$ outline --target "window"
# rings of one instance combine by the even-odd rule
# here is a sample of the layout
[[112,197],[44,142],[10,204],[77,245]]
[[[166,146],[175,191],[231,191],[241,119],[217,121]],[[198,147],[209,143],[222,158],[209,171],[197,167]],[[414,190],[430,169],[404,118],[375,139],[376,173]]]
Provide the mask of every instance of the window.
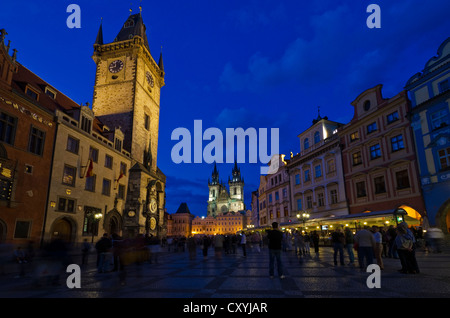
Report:
[[96,175],[94,175],[90,177],[86,177],[85,190],[93,192],[95,191],[96,177]]
[[312,209],[312,196],[307,196],[306,199],[307,209]]
[[384,176],[382,176],[374,178],[375,192],[375,194],[385,193],[386,191]]
[[38,100],[38,93],[30,88],[28,86],[26,89],[26,95],[35,100]]
[[124,25],[124,28],[129,28],[134,26],[135,25],[133,20],[131,19],[127,21],[126,21]]
[[297,174],[295,176],[295,185],[299,185],[300,183],[300,176],[301,175]]
[[22,239],[29,238],[29,236],[31,225],[31,221],[16,221],[14,234],[14,238],[17,239]]
[[302,199],[297,199],[297,210],[300,211],[302,210]]
[[67,185],[74,186],[75,186],[76,173],[76,169],[77,168],[66,165],[64,167],[63,174],[63,178],[62,183]]
[[363,107],[365,111],[368,111],[369,110],[371,105],[370,100],[366,100],[364,103]]
[[283,193],[283,198],[287,198],[287,189],[285,188],[284,187],[282,191]]
[[111,184],[111,180],[105,179],[103,179],[102,189],[102,193],[103,195],[110,196]]
[[56,91],[55,93],[52,89],[51,91],[47,86],[45,89],[45,94],[50,97],[50,98],[55,99],[56,95]]
[[304,141],[304,150],[308,149],[309,147],[309,140],[307,137]]
[[89,157],[92,161],[96,163],[98,162],[98,158],[99,150],[95,148],[91,147],[90,148],[89,153]]
[[431,114],[430,118],[431,120],[431,125],[433,130],[441,128],[449,125],[448,110],[446,109],[442,109],[440,110],[435,112]]
[[8,114],[1,112],[0,115],[0,141],[8,144],[13,145],[14,141],[17,124],[17,119],[14,117],[8,115]]
[[92,207],[86,206],[85,205],[84,212],[83,231],[83,235],[97,235],[98,233],[99,221],[95,220],[94,215],[98,213],[102,213],[100,209]]
[[316,144],[320,142],[320,134],[319,132],[315,132],[314,137],[314,143]]
[[370,147],[370,153],[371,159],[375,159],[381,157],[381,152],[380,145],[378,144],[375,145]]
[[447,149],[442,149],[438,151],[439,161],[441,170],[446,170],[450,168],[450,147],[445,148]]
[[447,79],[439,83],[439,93],[442,93],[450,89],[450,86],[449,79]]
[[357,131],[355,132],[350,135],[350,140],[351,142],[355,141],[359,139],[359,132]]
[[89,133],[91,132],[92,122],[92,121],[84,116],[82,116],[81,125],[81,129],[86,132]]
[[8,201],[11,199],[12,185],[12,181],[3,179],[0,179],[0,200]]
[[304,173],[304,182],[306,182],[310,181],[310,173],[309,169],[307,170],[305,170]]
[[331,204],[336,204],[338,203],[337,190],[335,189],[331,190],[330,191]]
[[112,169],[113,161],[113,157],[109,156],[110,155],[105,155],[105,164],[104,166],[108,168]]
[[31,130],[30,134],[30,138],[28,150],[32,153],[38,155],[42,155],[43,153],[44,144],[45,134],[44,132],[36,128],[32,127]]
[[387,116],[387,123],[389,124],[398,120],[399,120],[399,116],[398,111],[396,111],[388,115]]
[[324,200],[324,194],[322,193],[318,193],[317,197],[318,201],[318,206],[321,207],[325,205]]
[[121,140],[117,138],[115,140],[115,150],[120,151],[118,152],[122,151],[122,140]]
[[397,189],[402,189],[411,187],[410,186],[408,172],[407,170],[397,171],[396,173]]
[[118,198],[121,199],[125,199],[125,186],[120,184],[119,183],[118,190]]
[[272,194],[269,194],[269,203],[272,203]]
[[362,162],[361,152],[359,151],[357,152],[352,154],[352,158],[353,166],[355,166],[361,164]]
[[58,200],[58,211],[65,212],[75,212],[75,201],[71,199],[65,198],[60,197]]
[[327,161],[327,172],[330,173],[335,172],[336,170],[335,160],[333,159],[331,159]]
[[150,129],[150,119],[149,115],[145,114],[144,123],[145,129],[148,130]]
[[370,124],[367,127],[367,133],[369,134],[377,130],[377,126],[376,122],[374,122]]
[[279,192],[277,192],[279,191],[275,192],[275,201],[278,201],[279,199]]
[[78,154],[79,146],[79,140],[74,138],[75,137],[68,136],[67,145],[67,146],[66,150],[71,152],[75,154]]
[[366,195],[366,189],[365,182],[363,181],[356,183],[356,188],[357,196],[358,198],[367,196]]
[[315,168],[315,178],[320,178],[322,175],[321,165],[316,165]]
[[394,152],[405,148],[404,147],[403,139],[402,135],[399,135],[391,138],[391,142],[392,152]]

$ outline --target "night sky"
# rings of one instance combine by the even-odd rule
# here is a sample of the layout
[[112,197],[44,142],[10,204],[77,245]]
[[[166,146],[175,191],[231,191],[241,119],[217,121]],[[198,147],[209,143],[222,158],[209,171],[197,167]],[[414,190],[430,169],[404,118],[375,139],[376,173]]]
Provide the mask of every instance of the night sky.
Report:
[[[439,46],[450,34],[450,1],[435,0],[421,1],[344,0],[298,1],[235,0],[227,1],[205,0],[190,1],[170,0],[160,1],[138,0],[122,1],[103,0],[39,1],[24,0],[20,1],[2,1],[0,8],[0,27],[8,32],[6,40],[11,40],[11,49],[17,49],[19,62],[78,103],[92,103],[93,88],[95,77],[95,64],[92,59],[93,46],[102,17],[104,42],[112,42],[130,13],[138,13],[140,4],[152,55],[157,62],[162,48],[166,76],[161,95],[158,165],[167,177],[166,192],[167,197],[166,208],[169,213],[175,213],[181,202],[186,202],[194,215],[206,215],[208,192],[207,183],[214,166],[205,163],[175,164],[171,157],[172,147],[178,142],[171,139],[172,131],[179,127],[187,128],[193,134],[194,120],[202,120],[203,128],[217,127],[225,134],[225,128],[280,128],[280,152],[286,154],[299,152],[298,134],[310,127],[320,108],[321,115],[338,122],[348,123],[353,115],[353,108],[350,104],[361,92],[378,84],[383,84],[383,97],[392,97],[402,90],[407,80],[422,69],[427,61],[436,54]],[[258,189],[261,163],[239,163],[245,182],[245,204],[250,208],[251,192]],[[371,29],[366,26],[367,6],[373,2],[381,7],[381,28]],[[71,2],[81,7],[81,28],[67,28],[66,21],[70,14],[65,11]],[[227,183],[233,164],[217,164],[221,179]],[[203,147],[210,142],[204,140]]]

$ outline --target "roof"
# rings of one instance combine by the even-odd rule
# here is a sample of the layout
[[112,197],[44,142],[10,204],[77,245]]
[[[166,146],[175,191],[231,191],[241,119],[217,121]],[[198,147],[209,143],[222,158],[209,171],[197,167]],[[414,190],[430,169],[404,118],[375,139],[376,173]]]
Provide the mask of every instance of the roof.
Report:
[[150,53],[150,50],[146,34],[146,28],[143,22],[141,13],[137,13],[139,14],[130,15],[122,27],[115,39],[114,42],[129,40],[135,36],[140,36],[144,40],[144,44]]
[[186,214],[190,214],[190,211],[187,205],[188,204],[184,202],[182,203],[181,203],[176,213],[180,214],[182,213]]
[[[11,86],[15,93],[35,103],[43,109],[53,113],[57,110],[61,111],[73,117],[72,112],[80,109],[82,107],[67,96],[55,88],[18,62],[18,71],[13,76]],[[29,86],[39,94],[39,98],[37,102],[32,100],[31,98],[26,95],[26,87]],[[95,118],[93,125],[94,130],[101,135],[103,135],[103,130],[102,128],[104,124],[97,118]],[[46,94],[46,88],[48,88],[56,94],[53,98]]]

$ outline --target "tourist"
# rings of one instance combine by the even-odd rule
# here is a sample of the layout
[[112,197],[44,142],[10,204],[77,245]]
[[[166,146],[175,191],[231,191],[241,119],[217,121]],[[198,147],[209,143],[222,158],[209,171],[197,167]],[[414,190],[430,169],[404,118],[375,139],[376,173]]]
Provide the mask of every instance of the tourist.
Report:
[[375,240],[374,253],[377,263],[380,268],[380,269],[384,269],[384,266],[382,258],[383,245],[382,240],[382,236],[380,232],[380,230],[378,226],[372,226],[372,230],[374,237]]
[[269,274],[272,279],[274,276],[274,261],[276,258],[277,264],[277,270],[280,278],[282,279],[286,276],[283,275],[283,267],[281,257],[283,237],[283,233],[278,229],[278,223],[273,221],[272,226],[272,230],[267,230],[268,237],[269,257]]
[[373,234],[366,228],[359,230],[355,235],[354,240],[357,248],[359,266],[361,271],[365,271],[365,269],[368,265],[373,263],[373,260],[375,241]]
[[337,253],[339,253],[340,261],[340,265],[345,265],[344,260],[343,249],[345,241],[345,237],[340,228],[337,228],[332,234],[331,239],[334,252],[333,257],[335,267],[337,264]]

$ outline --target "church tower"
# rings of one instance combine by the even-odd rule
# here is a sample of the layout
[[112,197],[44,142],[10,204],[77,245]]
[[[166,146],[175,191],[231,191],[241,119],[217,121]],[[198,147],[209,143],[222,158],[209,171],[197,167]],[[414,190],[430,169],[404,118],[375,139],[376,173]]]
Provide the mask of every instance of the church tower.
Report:
[[244,190],[243,192],[244,184],[244,180],[241,176],[240,170],[237,165],[237,163],[235,160],[235,164],[232,170],[232,178],[228,180],[230,194],[231,204],[231,209],[235,211],[241,210],[245,210],[244,201]]
[[209,195],[207,211],[207,215],[210,216],[214,216],[214,218],[217,214],[217,200],[219,196],[222,186],[221,182],[219,180],[219,173],[217,169],[216,163],[214,163],[214,167],[211,180],[208,180]]
[[151,54],[141,10],[136,14],[132,14],[130,9],[130,14],[125,20],[113,41],[109,43],[104,43],[102,23],[100,26],[94,46],[93,60],[96,64],[96,74],[92,109],[94,113],[106,127],[102,128],[113,130],[119,126],[124,135],[123,141],[116,150],[120,151],[125,150],[130,153],[133,167],[129,167],[129,183],[124,214],[124,233],[132,236],[138,233],[143,233],[162,236],[165,230],[164,217],[165,195],[165,175],[157,168],[157,159],[160,107],[160,95],[161,89],[165,84],[164,77],[165,75],[161,53],[157,64]]

